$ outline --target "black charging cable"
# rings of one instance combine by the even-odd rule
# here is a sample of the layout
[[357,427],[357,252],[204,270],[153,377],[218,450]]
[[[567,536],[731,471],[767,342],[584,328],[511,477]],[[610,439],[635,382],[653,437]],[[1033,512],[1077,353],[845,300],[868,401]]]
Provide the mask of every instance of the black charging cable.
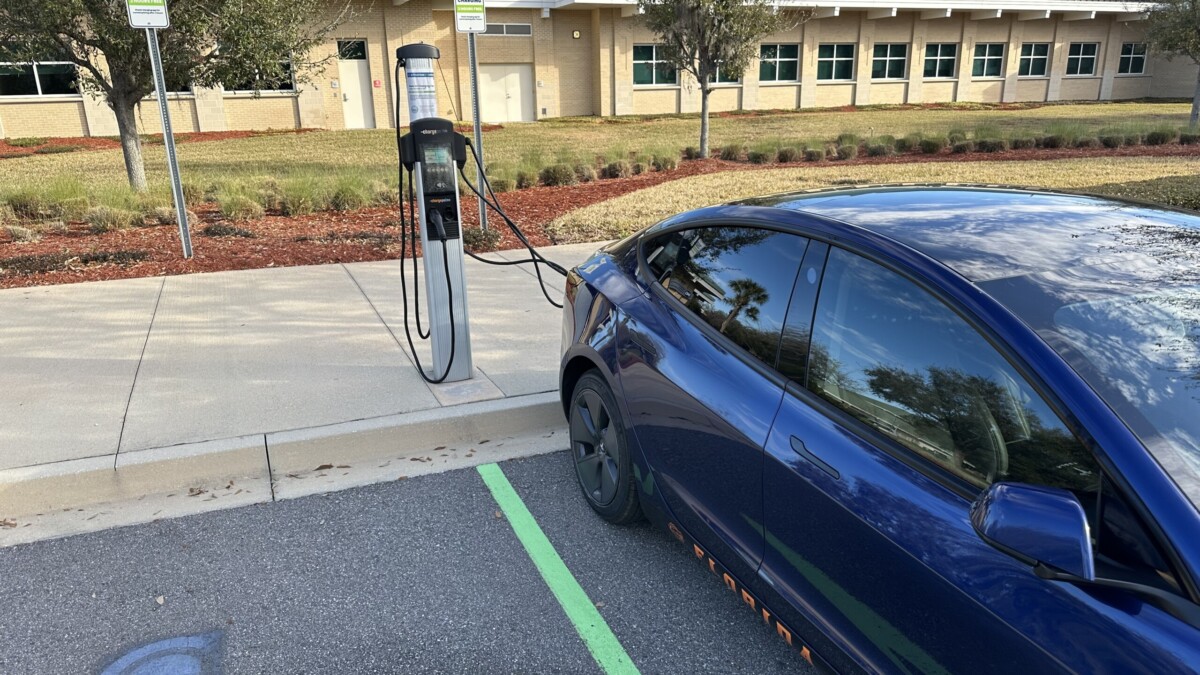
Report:
[[[420,321],[418,276],[416,262],[420,223],[413,187],[413,171],[408,171],[408,197],[410,217],[406,217],[404,187],[405,171],[401,147],[400,114],[400,103],[397,95],[395,109],[399,189],[401,193],[399,201],[401,241],[400,269],[404,331],[416,366],[421,377],[430,384],[443,383],[451,371],[456,353],[456,332],[454,324],[454,306],[448,257],[447,236],[441,214],[435,210],[429,217],[441,244],[448,300],[451,331],[450,354],[445,371],[437,378],[427,375],[419,359],[410,330],[408,310],[408,296],[405,275],[405,262],[410,248],[414,259],[413,269],[414,311],[419,339],[428,339],[432,331],[422,332]],[[401,63],[397,62],[395,69],[395,91],[399,92]]]

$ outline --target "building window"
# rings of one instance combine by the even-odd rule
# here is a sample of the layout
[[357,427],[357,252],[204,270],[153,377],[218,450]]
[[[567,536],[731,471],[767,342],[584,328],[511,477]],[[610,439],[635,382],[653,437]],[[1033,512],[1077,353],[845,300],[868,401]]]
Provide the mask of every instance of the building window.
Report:
[[1143,74],[1145,71],[1146,47],[1146,43],[1124,43],[1122,46],[1118,72],[1121,74]]
[[926,49],[924,72],[924,78],[950,78],[955,77],[958,45],[954,43],[937,43],[935,44],[927,44]]
[[1099,43],[1070,43],[1066,74],[1070,76],[1086,76],[1095,74],[1097,56]]
[[975,46],[974,59],[972,73],[973,77],[1001,77],[1003,73],[1005,43],[982,43]]
[[0,50],[0,96],[32,96],[79,95],[76,66],[68,62],[56,61],[18,62],[5,60],[5,53]]
[[710,77],[709,81],[714,83],[723,84],[741,84],[741,74],[733,72],[728,69],[722,68],[721,64],[718,64],[716,72]]
[[280,62],[283,71],[282,75],[276,78],[268,77],[258,73],[251,79],[240,82],[235,82],[232,86],[224,85],[225,92],[234,93],[265,92],[293,92],[295,87],[292,64],[290,60],[285,60]]
[[532,36],[532,25],[528,23],[487,23],[485,32],[482,35],[493,36]]
[[798,55],[799,44],[765,44],[760,46],[760,81],[769,82],[791,82],[798,81],[799,62]]
[[1049,43],[1023,43],[1019,66],[1019,77],[1042,77],[1047,76],[1050,45]]
[[853,79],[855,48],[855,44],[820,44],[818,48],[817,71],[817,79],[829,81],[834,80],[849,80]]
[[874,47],[872,69],[872,79],[903,79],[906,75],[908,44],[876,44]]
[[659,45],[635,45],[633,49],[633,80],[635,85],[677,85],[677,73],[675,67],[660,58],[663,47]]

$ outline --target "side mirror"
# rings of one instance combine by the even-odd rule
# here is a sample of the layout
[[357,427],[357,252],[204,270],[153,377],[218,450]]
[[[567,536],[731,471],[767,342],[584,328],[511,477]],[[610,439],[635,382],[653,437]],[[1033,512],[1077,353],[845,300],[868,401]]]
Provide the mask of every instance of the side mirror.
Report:
[[973,527],[983,540],[1003,552],[1035,567],[1040,575],[1051,570],[1063,572],[1079,581],[1095,581],[1095,574],[1092,549],[1087,518],[1077,498],[1067,490],[1016,483],[997,482],[991,485],[972,505],[970,516]]

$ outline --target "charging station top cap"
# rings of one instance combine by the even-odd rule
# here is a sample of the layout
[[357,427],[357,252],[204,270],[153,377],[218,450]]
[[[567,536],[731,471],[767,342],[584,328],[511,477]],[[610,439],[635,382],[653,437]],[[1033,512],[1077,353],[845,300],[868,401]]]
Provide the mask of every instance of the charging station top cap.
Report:
[[440,52],[438,48],[432,45],[421,43],[414,43],[401,46],[396,51],[396,58],[402,65],[406,59],[440,59]]

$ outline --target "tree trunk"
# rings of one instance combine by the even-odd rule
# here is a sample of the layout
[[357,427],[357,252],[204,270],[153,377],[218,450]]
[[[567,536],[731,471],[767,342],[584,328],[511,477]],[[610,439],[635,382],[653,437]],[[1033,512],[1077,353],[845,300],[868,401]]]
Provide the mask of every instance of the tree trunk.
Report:
[[135,111],[136,99],[113,92],[110,102],[116,117],[127,174],[130,186],[137,192],[143,192],[147,190],[147,182],[142,150],[141,140],[137,130]]
[[699,154],[700,158],[704,159],[709,157],[709,96],[710,90],[703,82],[700,87],[701,91],[701,121],[699,147]]
[[1189,128],[1195,131],[1200,123],[1200,75],[1198,73],[1196,87],[1194,92],[1189,122]]

